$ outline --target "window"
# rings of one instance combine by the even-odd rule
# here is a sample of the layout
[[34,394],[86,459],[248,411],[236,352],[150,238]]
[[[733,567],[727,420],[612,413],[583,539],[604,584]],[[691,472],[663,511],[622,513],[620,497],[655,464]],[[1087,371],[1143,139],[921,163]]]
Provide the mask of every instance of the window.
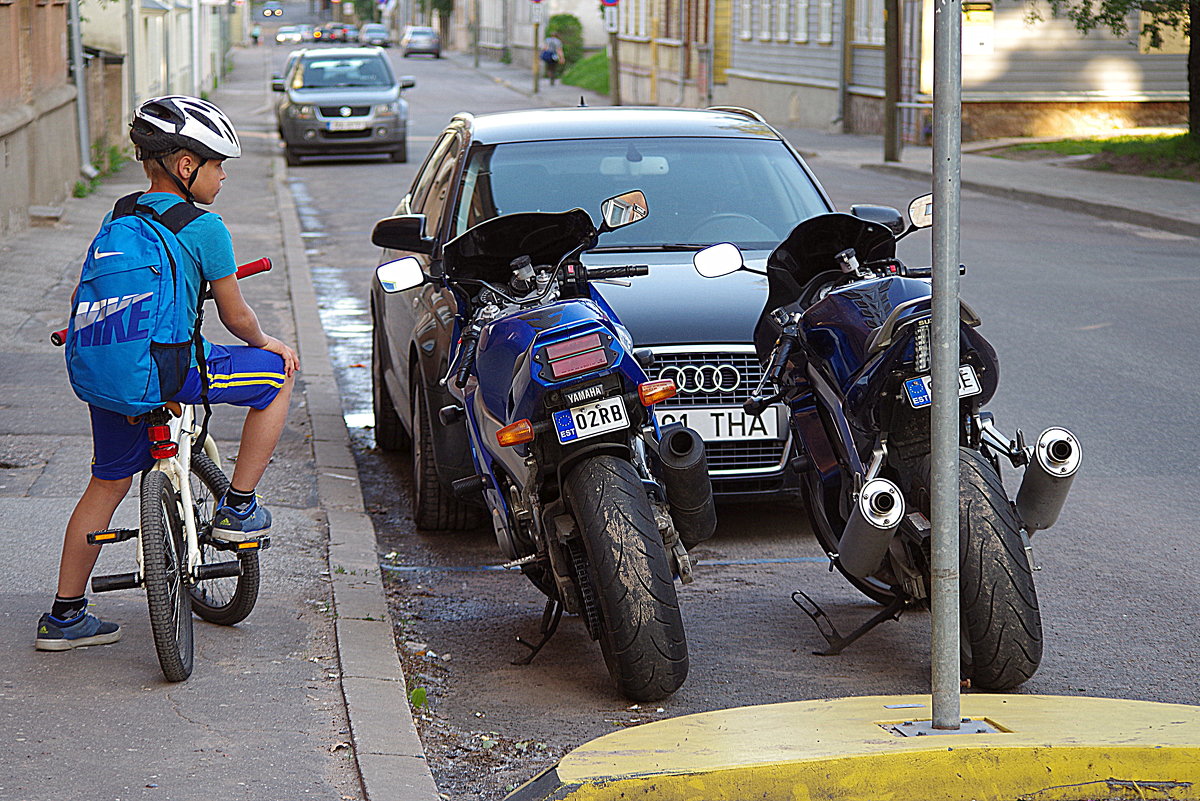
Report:
[[457,136],[451,142],[445,156],[437,167],[427,193],[420,207],[420,213],[426,214],[426,234],[432,236],[440,229],[447,202],[450,196],[452,183],[458,163],[457,158],[459,147]]
[[827,44],[833,42],[833,0],[818,0],[818,31],[817,42]]
[[792,24],[792,40],[798,42],[807,42],[809,37],[808,30],[808,24],[809,4],[808,0],[791,0],[793,7]]
[[855,11],[854,42],[882,45],[884,41],[884,5],[883,0],[855,0]]

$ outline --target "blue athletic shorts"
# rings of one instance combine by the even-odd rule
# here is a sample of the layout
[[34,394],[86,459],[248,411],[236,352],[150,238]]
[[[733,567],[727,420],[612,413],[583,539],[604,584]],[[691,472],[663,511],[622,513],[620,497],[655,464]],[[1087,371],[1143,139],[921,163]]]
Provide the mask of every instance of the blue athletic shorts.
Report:
[[[213,344],[206,361],[210,383],[209,400],[211,404],[226,404],[262,410],[269,406],[286,380],[282,357],[274,353],[247,346],[225,346]],[[94,454],[91,474],[100,479],[115,480],[132,476],[152,466],[155,460],[150,456],[147,424],[143,419],[131,425],[126,416],[90,405]],[[173,399],[183,403],[199,403],[202,387],[198,370],[193,366],[180,392]]]

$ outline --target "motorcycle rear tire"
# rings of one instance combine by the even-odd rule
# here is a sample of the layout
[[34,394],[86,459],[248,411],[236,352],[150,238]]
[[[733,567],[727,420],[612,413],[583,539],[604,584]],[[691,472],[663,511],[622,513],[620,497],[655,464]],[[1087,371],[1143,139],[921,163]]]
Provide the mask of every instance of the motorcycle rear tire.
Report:
[[960,447],[960,599],[964,635],[968,638],[970,658],[963,665],[964,674],[977,689],[1006,690],[1016,687],[1034,675],[1042,658],[1043,638],[1040,612],[1031,569],[1023,546],[1018,519],[995,468],[978,451]]
[[672,694],[685,682],[689,667],[686,640],[670,563],[642,483],[631,463],[614,456],[600,455],[582,460],[565,479],[564,494],[579,526],[588,560],[590,581],[599,609],[599,642],[609,672],[621,694],[637,702],[660,700]]

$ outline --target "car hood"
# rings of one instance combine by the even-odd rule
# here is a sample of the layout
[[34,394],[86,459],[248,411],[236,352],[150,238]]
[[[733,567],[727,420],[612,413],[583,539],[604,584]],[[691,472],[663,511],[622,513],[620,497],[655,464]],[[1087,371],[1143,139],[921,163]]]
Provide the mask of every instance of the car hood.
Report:
[[314,89],[288,89],[293,103],[320,105],[373,105],[393,102],[398,99],[400,92],[398,85],[390,87],[367,87],[363,88],[347,87],[318,88]]
[[[583,259],[587,265],[649,264],[650,274],[629,279],[629,287],[605,283],[594,285],[632,335],[637,346],[707,343],[711,344],[751,344],[756,323],[767,298],[766,277],[742,271],[714,279],[703,278],[694,269],[691,262],[692,252],[662,254],[648,253],[590,254]],[[763,270],[767,251],[744,253],[746,264],[755,269]]]

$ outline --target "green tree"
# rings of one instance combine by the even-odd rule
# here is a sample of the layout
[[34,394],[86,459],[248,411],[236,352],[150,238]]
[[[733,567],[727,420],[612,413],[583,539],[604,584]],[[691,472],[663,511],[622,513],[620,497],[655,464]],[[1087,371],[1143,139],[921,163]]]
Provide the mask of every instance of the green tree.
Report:
[[[1102,26],[1107,28],[1117,35],[1128,33],[1132,13],[1143,12],[1145,21],[1140,32],[1147,37],[1151,48],[1162,47],[1164,31],[1181,29],[1190,42],[1187,63],[1187,81],[1189,97],[1188,121],[1191,139],[1200,141],[1200,34],[1195,23],[1200,22],[1200,0],[1047,0],[1055,16],[1063,15],[1070,19],[1080,31],[1085,33]],[[1036,11],[1030,14],[1033,19],[1039,18]]]
[[565,65],[571,65],[579,61],[583,54],[583,40],[582,25],[579,19],[571,14],[555,14],[550,17],[546,29],[548,35],[552,34],[557,36],[563,43]]

